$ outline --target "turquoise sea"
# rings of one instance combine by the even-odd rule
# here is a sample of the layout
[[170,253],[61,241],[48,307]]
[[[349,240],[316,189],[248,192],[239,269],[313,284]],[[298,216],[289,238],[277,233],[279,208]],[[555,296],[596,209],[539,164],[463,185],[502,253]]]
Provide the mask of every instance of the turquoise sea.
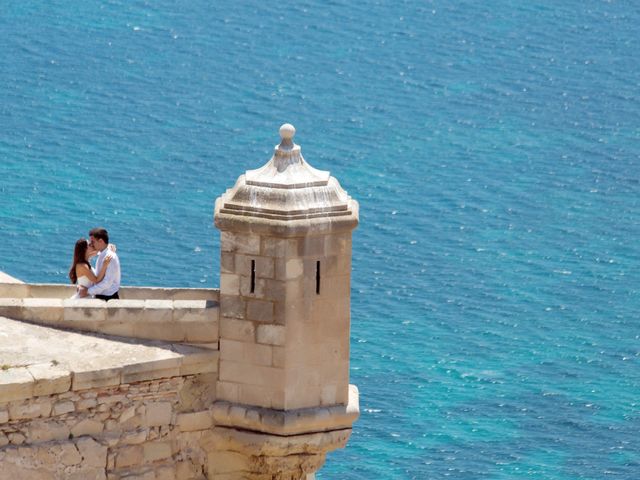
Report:
[[361,223],[354,236],[352,327],[352,380],[361,390],[361,414],[347,449],[331,454],[320,479],[591,480],[640,479],[640,4],[632,1],[363,1],[239,2],[105,1],[6,1],[0,5],[0,269],[29,282],[65,282],[74,242],[95,225],[106,225],[119,248],[125,285],[218,287],[219,235],[213,224],[213,201],[244,172],[268,161],[282,122],[293,122],[305,157],[314,167],[331,171],[361,206]]

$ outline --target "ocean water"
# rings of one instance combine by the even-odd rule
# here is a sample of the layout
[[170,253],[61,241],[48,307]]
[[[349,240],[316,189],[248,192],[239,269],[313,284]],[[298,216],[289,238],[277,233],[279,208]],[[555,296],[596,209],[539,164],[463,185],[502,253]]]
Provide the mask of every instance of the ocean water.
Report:
[[305,157],[314,167],[331,171],[361,206],[361,223],[353,237],[352,380],[361,390],[361,414],[347,448],[330,455],[319,479],[514,479],[591,480],[640,478],[640,63],[638,36],[640,9],[636,2],[595,1],[512,1],[244,2],[96,1],[4,2],[0,7],[0,269],[30,282],[65,282],[74,242],[95,225],[106,225],[119,248],[125,285],[218,287],[219,235],[213,224],[213,201],[245,171],[268,161],[281,123],[293,122]]

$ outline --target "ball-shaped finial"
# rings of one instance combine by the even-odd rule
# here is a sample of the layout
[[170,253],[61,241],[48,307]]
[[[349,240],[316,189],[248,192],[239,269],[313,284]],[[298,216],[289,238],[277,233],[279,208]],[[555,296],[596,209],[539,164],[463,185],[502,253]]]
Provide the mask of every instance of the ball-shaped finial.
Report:
[[280,127],[279,132],[282,140],[286,140],[284,141],[291,140],[294,136],[296,131],[294,126],[288,123],[285,123]]

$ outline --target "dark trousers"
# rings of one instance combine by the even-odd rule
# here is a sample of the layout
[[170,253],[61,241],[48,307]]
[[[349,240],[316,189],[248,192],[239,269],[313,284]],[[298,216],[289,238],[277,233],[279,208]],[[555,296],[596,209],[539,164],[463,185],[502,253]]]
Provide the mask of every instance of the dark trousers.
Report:
[[95,298],[107,301],[114,299],[119,299],[119,292],[117,292],[112,295],[106,296],[108,295],[96,295]]

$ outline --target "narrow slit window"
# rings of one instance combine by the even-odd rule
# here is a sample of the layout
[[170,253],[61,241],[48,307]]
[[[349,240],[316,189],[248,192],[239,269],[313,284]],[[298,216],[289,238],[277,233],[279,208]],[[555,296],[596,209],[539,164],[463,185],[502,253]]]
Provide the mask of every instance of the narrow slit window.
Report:
[[320,294],[320,274],[321,276],[320,269],[320,261],[317,261],[316,264],[316,294]]
[[250,293],[254,293],[255,291],[255,260],[252,260],[251,263],[251,278]]

